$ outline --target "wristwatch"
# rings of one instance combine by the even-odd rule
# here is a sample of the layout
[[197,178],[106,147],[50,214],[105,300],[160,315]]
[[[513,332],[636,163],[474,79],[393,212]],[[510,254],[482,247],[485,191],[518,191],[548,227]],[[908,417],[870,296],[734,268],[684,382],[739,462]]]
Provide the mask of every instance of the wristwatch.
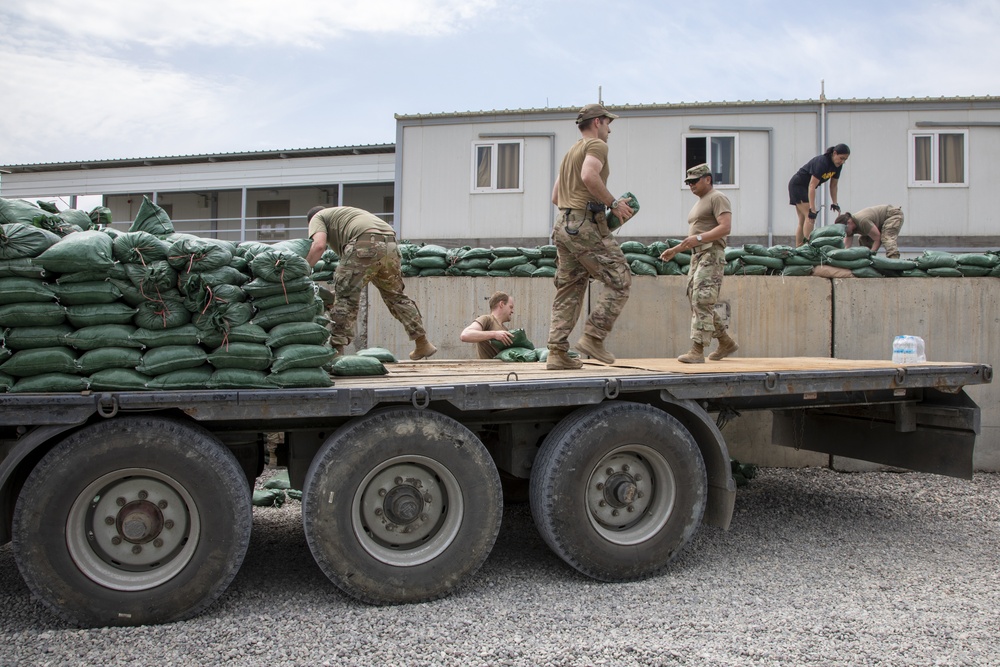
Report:
[[703,240],[703,238],[701,234],[700,234],[696,236],[696,239],[700,244]]

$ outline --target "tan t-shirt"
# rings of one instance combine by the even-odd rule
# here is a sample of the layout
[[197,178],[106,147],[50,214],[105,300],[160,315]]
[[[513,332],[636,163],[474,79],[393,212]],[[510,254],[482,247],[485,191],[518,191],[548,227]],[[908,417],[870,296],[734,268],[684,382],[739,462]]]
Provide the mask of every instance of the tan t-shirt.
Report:
[[879,205],[877,206],[869,207],[852,214],[856,224],[858,234],[862,235],[870,238],[872,227],[877,228],[880,232],[884,223],[889,216],[889,208],[895,208],[888,205]]
[[[728,197],[714,189],[700,199],[690,211],[688,220],[689,224],[689,235],[702,234],[711,230],[718,226],[718,217],[725,213],[731,213],[731,205]],[[727,237],[723,237],[713,242],[725,247]]]
[[[500,330],[505,328],[493,314],[491,313],[476,318],[475,322],[479,323],[483,331],[491,331]],[[485,341],[481,341],[477,343],[477,351],[479,359],[493,359],[499,352],[492,344],[490,340]]]
[[308,234],[311,239],[317,232],[325,232],[327,236],[327,244],[339,255],[344,255],[344,247],[367,230],[375,229],[388,234],[393,234],[393,228],[375,215],[364,210],[352,207],[331,207],[322,210],[315,214],[309,224]]
[[570,149],[564,157],[560,165],[557,195],[558,209],[584,209],[593,198],[582,179],[582,165],[587,155],[592,155],[599,159],[603,164],[600,174],[601,181],[606,184],[609,176],[608,153],[608,144],[596,138],[581,138]]

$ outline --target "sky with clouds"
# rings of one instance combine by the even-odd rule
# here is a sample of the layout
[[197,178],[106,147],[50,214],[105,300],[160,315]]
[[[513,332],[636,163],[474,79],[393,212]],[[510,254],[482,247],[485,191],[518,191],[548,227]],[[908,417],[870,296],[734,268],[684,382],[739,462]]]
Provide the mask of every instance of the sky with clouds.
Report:
[[394,143],[396,114],[581,106],[596,99],[600,88],[607,105],[818,98],[822,79],[828,99],[1000,95],[1000,4],[996,0],[788,2],[753,0],[683,3],[664,0],[270,0],[88,0],[84,11],[78,0],[3,0],[0,6],[0,165]]

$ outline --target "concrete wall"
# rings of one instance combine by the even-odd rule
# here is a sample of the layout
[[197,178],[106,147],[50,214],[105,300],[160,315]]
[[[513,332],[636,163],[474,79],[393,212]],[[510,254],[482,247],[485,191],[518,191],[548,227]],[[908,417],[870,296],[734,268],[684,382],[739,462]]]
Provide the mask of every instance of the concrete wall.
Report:
[[[740,356],[761,357],[807,356],[864,359],[891,359],[891,339],[900,334],[920,335],[925,341],[929,360],[987,363],[1000,368],[1000,289],[995,278],[862,279],[832,280],[811,277],[743,276],[724,279],[720,308],[728,308],[730,331],[740,344]],[[498,288],[510,293],[516,301],[512,328],[524,328],[535,347],[545,347],[554,288],[551,280],[524,278],[430,278],[406,278],[407,292],[419,303],[430,339],[440,348],[437,358],[475,359],[475,346],[459,342],[459,334],[476,316],[488,312],[487,299]],[[673,357],[689,349],[690,312],[685,293],[686,277],[634,277],[630,298],[606,346],[620,358]],[[843,469],[868,469],[866,463],[770,445],[771,413],[751,412],[731,421],[723,430],[733,458],[766,466],[832,466]],[[982,432],[976,443],[975,469],[1000,471],[1000,383],[968,388],[968,393],[982,408]],[[368,345],[386,347],[402,359],[413,349],[401,325],[391,317],[374,288],[369,287]],[[578,323],[569,341],[574,344],[582,329]],[[601,285],[591,287],[591,299],[598,298]]]

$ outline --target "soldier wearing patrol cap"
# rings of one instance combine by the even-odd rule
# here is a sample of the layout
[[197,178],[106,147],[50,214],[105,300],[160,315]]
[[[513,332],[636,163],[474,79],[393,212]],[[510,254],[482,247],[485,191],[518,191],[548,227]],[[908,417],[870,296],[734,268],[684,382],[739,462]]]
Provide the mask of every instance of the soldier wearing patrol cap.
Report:
[[623,253],[607,227],[606,209],[610,208],[624,222],[635,213],[627,203],[614,197],[606,186],[609,173],[607,142],[612,121],[618,117],[600,104],[588,104],[579,111],[576,122],[582,136],[563,157],[552,195],[552,202],[559,209],[551,237],[557,249],[556,294],[553,301],[548,347],[547,370],[579,369],[583,362],[568,355],[568,338],[582,311],[584,295],[590,279],[599,280],[607,288],[587,319],[583,335],[576,345],[577,349],[606,364],[613,364],[616,358],[604,348],[604,343],[629,296],[631,273]]
[[731,230],[732,215],[729,198],[713,188],[713,177],[708,164],[699,164],[687,170],[684,182],[699,199],[689,213],[689,235],[679,244],[661,253],[661,260],[667,261],[680,251],[691,250],[691,256],[687,293],[692,309],[691,335],[692,349],[677,359],[684,363],[704,363],[704,349],[710,346],[712,338],[719,338],[719,345],[716,351],[709,355],[710,360],[720,360],[736,352],[739,346],[728,334],[726,326],[715,311],[724,274],[726,238]]

